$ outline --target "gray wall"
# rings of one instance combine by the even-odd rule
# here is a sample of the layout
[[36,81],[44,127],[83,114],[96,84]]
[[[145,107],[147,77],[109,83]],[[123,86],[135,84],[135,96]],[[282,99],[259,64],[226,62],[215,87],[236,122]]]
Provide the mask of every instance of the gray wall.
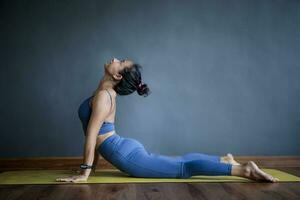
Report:
[[151,1],[55,1],[1,1],[1,96],[0,100],[1,120],[0,157],[70,156],[82,156],[83,150],[84,138],[77,112],[80,103],[94,91],[103,74],[103,64],[114,56],[118,58],[132,58],[143,66],[143,79],[153,91],[146,99],[134,93],[128,96],[118,96],[117,103],[116,131],[120,136],[138,139],[151,152],[173,155],[178,155],[190,152],[198,152],[221,155],[230,152],[234,155],[300,155],[300,66],[299,62],[300,40],[300,0],[261,0]]

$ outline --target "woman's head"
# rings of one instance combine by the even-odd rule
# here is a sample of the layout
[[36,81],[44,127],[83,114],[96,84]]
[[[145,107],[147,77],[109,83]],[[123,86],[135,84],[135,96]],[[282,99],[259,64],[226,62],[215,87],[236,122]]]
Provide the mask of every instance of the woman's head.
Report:
[[127,95],[132,93],[136,90],[139,95],[147,96],[151,93],[147,85],[142,80],[141,75],[141,71],[142,67],[138,64],[129,59],[119,60],[115,58],[113,58],[110,62],[105,64],[104,66],[105,68],[105,72],[110,76],[111,76],[115,84],[113,88],[116,92],[117,94],[122,95]]

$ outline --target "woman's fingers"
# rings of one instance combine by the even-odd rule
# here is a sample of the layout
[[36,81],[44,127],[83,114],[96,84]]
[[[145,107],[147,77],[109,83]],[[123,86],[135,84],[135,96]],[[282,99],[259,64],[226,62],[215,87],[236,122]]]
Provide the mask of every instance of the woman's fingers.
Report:
[[56,181],[62,181],[60,182],[65,181],[67,180],[64,178],[57,178]]
[[58,178],[57,177],[56,181],[67,182],[72,181],[73,180],[73,176],[70,177]]
[[72,182],[83,181],[87,181],[87,177],[85,176],[80,175],[78,176],[74,176],[61,178],[57,178],[56,181],[63,182]]

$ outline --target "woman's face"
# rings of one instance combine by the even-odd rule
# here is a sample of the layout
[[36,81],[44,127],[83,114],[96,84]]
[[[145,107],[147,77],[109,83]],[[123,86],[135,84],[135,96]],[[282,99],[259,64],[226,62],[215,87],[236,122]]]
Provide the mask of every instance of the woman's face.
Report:
[[107,72],[112,75],[118,75],[120,71],[127,67],[132,67],[133,63],[134,64],[132,60],[127,59],[119,60],[117,58],[113,58],[113,59],[104,64],[104,67]]

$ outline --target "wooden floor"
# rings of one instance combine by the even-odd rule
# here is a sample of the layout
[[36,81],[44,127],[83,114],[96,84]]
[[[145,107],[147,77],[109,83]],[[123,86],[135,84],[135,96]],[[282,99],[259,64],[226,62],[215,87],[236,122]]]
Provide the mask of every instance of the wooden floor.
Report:
[[[121,184],[89,184],[67,185],[19,185],[15,186],[3,185],[0,186],[0,200],[7,200],[20,199],[25,200],[30,199],[51,199],[55,200],[66,199],[113,199],[132,200],[136,199],[140,200],[147,199],[162,199],[166,200],[169,199],[173,200],[180,199],[186,200],[193,199],[234,199],[238,200],[247,199],[253,199],[258,200],[262,199],[275,200],[279,199],[300,200],[300,182],[290,182],[288,183],[143,183]],[[295,175],[300,176],[300,167],[274,167],[275,169],[279,169]]]

